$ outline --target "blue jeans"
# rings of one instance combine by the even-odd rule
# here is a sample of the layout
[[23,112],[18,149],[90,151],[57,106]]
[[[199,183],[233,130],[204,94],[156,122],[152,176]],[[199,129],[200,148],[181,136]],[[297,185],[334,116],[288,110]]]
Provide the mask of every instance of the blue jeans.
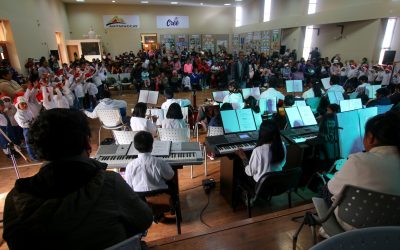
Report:
[[29,156],[31,160],[37,161],[38,159],[38,158],[34,152],[33,151],[28,142],[28,136],[29,128],[23,128],[23,134],[25,141],[27,151]]

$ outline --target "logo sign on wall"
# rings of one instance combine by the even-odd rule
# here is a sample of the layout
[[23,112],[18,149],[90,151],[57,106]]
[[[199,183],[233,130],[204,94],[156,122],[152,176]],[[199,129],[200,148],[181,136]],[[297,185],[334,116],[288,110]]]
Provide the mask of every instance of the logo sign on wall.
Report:
[[176,29],[189,28],[189,17],[187,16],[157,16],[157,28],[162,29]]
[[140,20],[139,16],[133,15],[104,15],[103,18],[104,27],[107,28],[123,27],[124,28],[139,28],[140,26]]

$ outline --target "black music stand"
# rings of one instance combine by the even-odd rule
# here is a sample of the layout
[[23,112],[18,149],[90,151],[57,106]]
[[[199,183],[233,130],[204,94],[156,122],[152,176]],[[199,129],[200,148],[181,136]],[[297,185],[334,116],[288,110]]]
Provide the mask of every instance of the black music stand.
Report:
[[7,144],[7,148],[8,154],[9,154],[13,164],[13,167],[16,173],[17,179],[21,178],[20,177],[20,174],[18,168],[16,160],[14,153],[14,151],[18,152],[24,159],[26,162],[27,160],[27,159],[21,151],[19,147],[20,146],[15,145],[10,139],[4,132],[1,128],[0,131],[0,132],[8,142]]

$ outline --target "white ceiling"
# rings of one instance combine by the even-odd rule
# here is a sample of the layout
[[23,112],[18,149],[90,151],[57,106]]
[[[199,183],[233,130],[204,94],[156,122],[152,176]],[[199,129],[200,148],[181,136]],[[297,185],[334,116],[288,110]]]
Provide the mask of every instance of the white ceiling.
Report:
[[[243,5],[254,0],[147,0],[150,3],[145,5],[160,5],[179,6],[199,6],[197,7],[206,6],[214,6],[233,7],[239,5]],[[146,4],[141,3],[142,0],[115,0],[115,3],[112,2],[112,0],[84,0],[84,2],[78,2],[75,0],[61,0],[66,3],[90,4],[137,4],[144,5]],[[171,4],[172,1],[178,2],[178,4],[176,5]],[[231,4],[230,6],[226,6],[223,4]]]

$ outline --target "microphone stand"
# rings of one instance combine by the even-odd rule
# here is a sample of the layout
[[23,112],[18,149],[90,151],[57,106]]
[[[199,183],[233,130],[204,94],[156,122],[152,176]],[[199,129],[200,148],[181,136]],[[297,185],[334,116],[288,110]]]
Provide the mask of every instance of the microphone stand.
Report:
[[8,142],[7,145],[7,150],[9,154],[13,164],[13,167],[16,173],[17,179],[21,178],[20,177],[20,175],[15,157],[13,149],[14,150],[22,156],[25,161],[28,161],[24,154],[21,151],[19,147],[20,146],[15,145],[5,133],[1,128],[0,131],[0,132]]

